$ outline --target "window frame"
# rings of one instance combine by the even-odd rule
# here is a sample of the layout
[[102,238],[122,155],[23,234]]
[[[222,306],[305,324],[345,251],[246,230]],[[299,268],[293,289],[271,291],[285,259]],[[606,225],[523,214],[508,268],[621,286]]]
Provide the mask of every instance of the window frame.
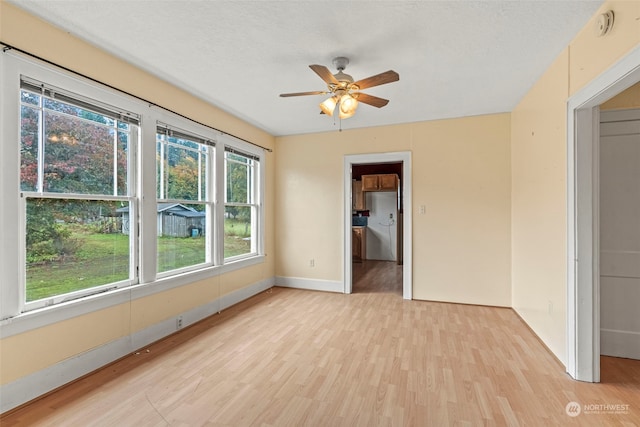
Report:
[[[35,94],[40,97],[37,108],[32,106],[38,113],[38,135],[37,184],[36,189],[31,191],[19,189],[19,229],[26,232],[21,234],[19,257],[20,257],[19,286],[20,310],[25,312],[81,298],[87,296],[121,288],[137,284],[137,262],[138,256],[137,221],[131,221],[128,241],[129,251],[129,258],[127,278],[82,289],[28,301],[27,293],[26,230],[27,226],[26,207],[28,199],[39,199],[79,201],[114,201],[127,202],[131,213],[131,217],[135,217],[137,211],[135,189],[136,168],[135,163],[136,148],[140,137],[139,124],[130,124],[127,154],[126,191],[123,195],[118,194],[117,181],[117,171],[113,177],[113,190],[111,194],[101,193],[79,193],[48,191],[44,190],[44,158],[46,154],[45,115],[48,110],[45,105],[45,99],[56,100],[43,91],[39,95],[31,88],[22,88],[23,80],[33,84],[34,79],[21,74],[20,79],[20,113],[18,117],[22,118],[22,109],[24,105],[21,95],[23,91]],[[83,105],[67,100],[58,102],[92,112],[96,112],[100,107],[101,101],[96,101],[97,110],[91,109],[86,100]],[[52,110],[50,112],[56,116],[72,118],[79,123],[91,124],[89,120]],[[115,121],[113,127],[115,139],[121,130],[117,127],[120,120],[104,115]],[[114,112],[121,109],[109,106],[110,111]],[[101,126],[108,129],[112,126],[103,125],[96,122],[97,126]]]
[[[128,287],[137,284],[137,259],[138,243],[136,237],[131,237],[137,235],[137,224],[134,220],[130,226],[129,249],[129,267],[128,278],[62,294],[58,294],[43,298],[30,301],[26,301],[26,233],[22,233],[21,249],[19,254],[20,258],[20,274],[19,293],[22,312],[27,312],[41,308],[79,299],[108,291]],[[40,199],[63,200],[112,201],[128,200],[130,211],[135,213],[135,197],[116,197],[110,196],[97,198],[93,195],[80,195],[61,193],[64,197],[58,197],[54,194],[44,193],[24,193],[20,198],[20,211],[26,213],[26,204],[28,198]],[[20,230],[26,230],[26,215],[20,215]]]
[[[28,331],[48,324],[162,292],[264,262],[264,220],[265,150],[131,96],[14,51],[0,52],[0,167],[3,171],[0,187],[0,197],[3,201],[0,208],[0,302],[0,338]],[[20,193],[20,78],[21,74],[104,104],[116,106],[140,115],[139,136],[137,141],[131,141],[133,181],[128,194],[132,219],[132,227],[137,227],[130,252],[132,258],[133,280],[126,286],[69,298],[69,292],[51,305],[25,310],[23,295],[26,290],[22,269],[15,266],[24,266],[26,214],[22,214],[26,202]],[[211,138],[215,143],[208,161],[214,166],[210,173],[212,213],[207,220],[208,233],[211,237],[211,262],[188,271],[172,270],[174,274],[160,275],[156,272],[157,245],[155,216],[157,212],[155,146],[157,122],[167,123]],[[255,253],[240,259],[223,259],[223,239],[213,235],[224,236],[224,149],[226,145],[260,158],[255,188],[258,206]],[[94,195],[78,195],[79,199],[97,200]],[[221,286],[216,281],[210,286]]]
[[[2,146],[0,165],[3,171],[3,177],[0,192],[5,202],[0,212],[0,225],[2,236],[0,247],[0,267],[3,272],[0,278],[0,319],[14,319],[27,314],[46,310],[51,307],[66,306],[76,301],[80,301],[93,295],[106,294],[105,289],[118,289],[135,285],[135,273],[137,259],[138,243],[136,239],[130,240],[129,251],[130,266],[128,279],[28,302],[26,300],[26,197],[60,199],[93,200],[126,200],[135,211],[135,205],[133,193],[136,161],[131,152],[135,153],[139,141],[131,138],[128,159],[128,194],[119,196],[107,195],[63,193],[52,193],[33,191],[23,191],[21,187],[20,172],[21,94],[21,80],[23,76],[30,80],[46,82],[49,86],[64,88],[65,93],[73,93],[84,99],[95,99],[98,105],[119,106],[115,110],[134,111],[138,106],[127,97],[116,92],[78,78],[70,74],[27,58],[21,54],[10,52],[2,52],[0,66],[0,87],[2,103],[2,113],[0,117]],[[7,242],[14,242],[12,248]]]
[[[158,197],[159,190],[156,185],[156,204],[164,203],[200,204],[205,205],[205,225],[207,232],[205,235],[205,260],[204,262],[170,270],[156,272],[156,277],[159,278],[169,277],[187,272],[215,266],[215,242],[218,233],[214,226],[213,218],[215,215],[215,195],[216,191],[215,176],[216,136],[212,134],[210,130],[197,127],[190,123],[179,120],[169,118],[168,121],[181,124],[168,124],[161,121],[157,121],[155,138],[157,148],[158,141],[157,137],[159,128],[163,127],[169,130],[173,129],[183,135],[201,139],[209,142],[209,144],[202,143],[197,141],[192,141],[206,148],[205,180],[206,180],[204,194],[201,200],[190,200]],[[160,177],[161,181],[165,177]],[[167,143],[168,146],[173,143]]]
[[[233,147],[225,146],[224,159],[224,192],[223,196],[224,204],[224,214],[226,218],[226,208],[230,206],[241,207],[248,207],[252,210],[251,221],[251,252],[228,257],[224,257],[224,246],[222,249],[223,263],[228,264],[258,255],[263,250],[259,236],[261,235],[262,220],[261,195],[260,183],[264,181],[260,176],[262,169],[259,156],[249,152],[244,152]],[[237,155],[246,157],[251,159],[254,163],[246,166],[252,168],[251,178],[252,182],[250,188],[251,193],[248,202],[244,203],[238,202],[230,202],[226,200],[227,194],[227,152]],[[228,160],[237,164],[243,164],[235,160]],[[227,147],[232,148],[227,151]],[[224,224],[222,230],[224,234]]]

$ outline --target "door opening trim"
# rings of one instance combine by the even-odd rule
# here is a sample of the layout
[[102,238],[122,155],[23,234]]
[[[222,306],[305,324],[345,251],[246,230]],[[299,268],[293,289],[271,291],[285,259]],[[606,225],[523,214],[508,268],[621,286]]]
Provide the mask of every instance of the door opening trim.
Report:
[[413,295],[412,280],[412,191],[411,152],[391,152],[387,153],[349,155],[344,156],[344,168],[343,172],[344,182],[344,205],[343,262],[344,293],[352,293],[352,254],[351,231],[352,205],[352,190],[351,173],[352,165],[363,164],[388,163],[397,163],[402,162],[403,172],[403,185],[402,190],[403,208],[403,299],[411,300]]
[[579,381],[600,382],[600,321],[599,317],[600,297],[598,282],[599,256],[598,227],[598,175],[596,150],[599,144],[599,105],[640,81],[640,45],[578,92],[569,98],[567,106],[567,354],[566,369],[568,374]]

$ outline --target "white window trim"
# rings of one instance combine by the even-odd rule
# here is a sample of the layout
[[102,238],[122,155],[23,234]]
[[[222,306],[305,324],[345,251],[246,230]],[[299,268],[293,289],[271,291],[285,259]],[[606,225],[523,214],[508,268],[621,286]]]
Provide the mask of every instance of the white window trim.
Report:
[[[224,254],[223,241],[220,240],[221,245],[220,250],[221,261],[222,265],[226,265],[241,262],[252,257],[259,257],[264,256],[264,239],[265,211],[264,207],[265,171],[265,155],[264,151],[250,144],[227,135],[222,135],[219,140],[222,142],[218,153],[222,167],[217,169],[220,173],[219,178],[224,186],[225,179],[224,172],[224,147],[229,146],[250,155],[254,155],[259,159],[254,166],[254,172],[258,180],[257,185],[253,185],[254,197],[254,203],[249,205],[256,205],[257,211],[255,229],[255,239],[256,251],[249,254],[244,254],[224,259]],[[221,205],[219,211],[222,226],[221,230],[224,230],[224,222],[225,202],[226,188],[224,193],[220,194]]]
[[[0,290],[0,339],[74,317],[141,298],[222,274],[264,263],[264,220],[265,152],[260,148],[129,96],[28,57],[15,51],[0,53],[0,168],[4,171],[0,187],[0,197],[3,202],[0,207]],[[138,280],[136,284],[21,313],[19,284],[23,283],[19,274],[24,244],[16,250],[16,242],[24,241],[20,227],[16,225],[16,218],[21,218],[19,182],[20,146],[15,142],[19,140],[20,94],[19,81],[21,74],[64,88],[71,92],[140,114],[140,137],[136,148],[134,194],[137,195],[138,229],[139,238],[134,243],[134,252],[140,250]],[[224,198],[219,196],[224,180],[223,171],[224,149],[226,145],[259,157],[257,247],[257,254],[238,260],[223,259],[223,239],[217,238],[212,246],[212,265],[160,278],[156,272],[156,226],[155,151],[156,125],[157,121],[195,130],[197,135],[211,135],[216,141],[213,189],[214,214],[211,220],[220,234],[223,230]],[[145,241],[145,248],[138,248],[138,241]]]
[[[19,285],[19,312],[26,312],[105,292],[111,290],[131,286],[137,283],[137,277],[135,273],[137,269],[138,251],[138,244],[137,239],[130,239],[129,244],[130,252],[128,277],[122,280],[66,293],[43,298],[32,301],[26,301],[26,288]],[[38,185],[36,191],[20,191],[18,211],[25,212],[27,198],[66,200],[117,201],[126,201],[129,205],[131,214],[134,218],[137,211],[134,191],[136,171],[135,166],[135,150],[129,149],[127,154],[128,158],[127,184],[130,194],[121,195],[113,194],[78,194],[70,193],[42,192],[43,179],[41,169],[38,173]],[[26,237],[24,233],[19,236],[20,240],[19,249],[19,283],[26,283],[25,258]],[[42,111],[47,110],[51,113],[62,117],[66,114],[46,109],[43,105],[43,98],[49,98],[35,93],[41,97],[37,108],[40,113],[40,120],[44,120]],[[114,111],[119,109],[90,98],[82,100]],[[140,133],[132,130],[130,134],[130,146],[136,148]],[[18,230],[26,230],[26,217],[19,213],[18,220]],[[73,116],[68,116],[78,121],[104,127],[111,128],[110,126]],[[130,224],[130,236],[137,236],[137,220]],[[42,166],[42,154],[40,150],[44,147],[39,147],[39,170]],[[19,94],[20,106],[37,107],[23,103]],[[117,171],[114,175],[114,193],[118,193],[115,187]],[[34,93],[29,89],[19,89],[19,93],[24,90]],[[27,77],[27,81],[34,83],[31,78]],[[21,73],[20,80],[25,75]],[[39,128],[42,132],[42,122]],[[68,101],[56,101],[66,103]],[[118,128],[115,132],[121,132]],[[66,95],[76,95],[70,93]],[[109,116],[112,120],[114,116]]]
[[[115,105],[130,111],[140,110],[141,103],[114,91],[87,82],[69,74],[26,58],[21,54],[11,51],[2,53],[2,78],[0,89],[2,93],[3,110],[1,136],[2,155],[0,166],[3,172],[2,186],[3,204],[0,226],[4,234],[1,244],[4,255],[1,260],[2,276],[0,283],[1,304],[0,309],[0,318],[16,317],[30,308],[39,308],[37,304],[25,303],[24,298],[24,289],[16,284],[24,283],[24,275],[25,225],[23,216],[24,202],[20,195],[19,171],[20,167],[20,148],[18,143],[20,136],[20,79],[22,75],[60,87],[64,87],[67,91],[111,105]],[[71,295],[66,293],[64,298],[52,298],[49,302],[56,302]],[[103,199],[101,196],[86,198]],[[132,251],[138,250],[134,243]],[[94,291],[100,292],[100,287],[96,287]],[[10,248],[9,242],[13,242]]]
[[[157,199],[157,188],[156,191],[156,203],[167,203],[202,204],[206,206],[207,213],[211,207],[211,215],[206,215],[206,224],[207,230],[205,248],[205,262],[184,267],[155,273],[157,279],[165,278],[193,271],[197,271],[213,267],[217,265],[213,256],[210,252],[215,245],[215,239],[217,239],[216,229],[210,226],[212,221],[211,216],[215,215],[215,205],[216,189],[217,187],[215,183],[206,186],[206,194],[203,200],[191,200]],[[215,164],[216,150],[217,140],[218,134],[203,126],[198,125],[183,118],[173,115],[157,108],[155,114],[163,119],[156,118],[156,131],[154,131],[154,157],[156,152],[155,148],[157,145],[157,127],[162,126],[179,130],[183,133],[209,140],[216,145],[208,146],[206,163],[207,173],[207,179],[212,180],[215,178],[215,168],[213,174],[211,171]],[[157,206],[154,211],[157,215]],[[157,250],[153,252],[157,255]]]
[[[18,311],[22,313],[102,293],[136,284],[138,279],[136,274],[138,257],[137,226],[137,222],[131,222],[129,236],[135,236],[129,239],[129,270],[127,278],[116,282],[112,282],[62,294],[58,294],[32,301],[26,301],[26,290],[24,286],[20,285],[19,290]],[[61,200],[128,201],[132,218],[137,213],[135,189],[130,185],[135,182],[136,170],[135,160],[133,163],[128,163],[127,180],[129,194],[122,195],[104,194],[81,194],[49,192],[42,192],[42,171],[38,171],[38,191],[20,191],[18,202],[18,230],[26,230],[26,218],[23,214],[26,210],[26,198],[35,198]],[[26,239],[25,233],[20,233],[19,238],[19,284],[26,283],[26,261],[25,257]],[[94,86],[88,85],[84,87],[79,86],[81,92],[76,94],[91,101],[96,96],[96,105],[105,104],[104,94],[96,91]],[[131,133],[130,147],[135,147],[140,134],[136,132]],[[30,81],[33,77],[28,72],[33,70],[27,70],[18,76],[19,81],[26,75]],[[118,98],[110,97],[107,102],[114,102],[121,106],[124,101]],[[39,152],[39,167],[42,167],[42,153]],[[136,151],[129,149],[128,154],[128,161],[132,157],[131,153]],[[23,89],[18,88],[18,98],[21,102],[20,93]],[[6,89],[9,93],[12,90],[9,83]],[[41,99],[39,109],[43,109],[43,103]],[[71,86],[74,82],[66,81],[67,85]],[[132,103],[127,108],[136,107]],[[44,128],[40,122],[40,132]],[[25,104],[20,102],[18,109]],[[40,120],[45,120],[42,113]],[[53,112],[58,115],[63,116],[61,113]],[[89,121],[79,118],[83,122]],[[20,163],[18,158],[18,169]]]
[[[257,255],[258,253],[258,247],[257,238],[259,234],[258,227],[259,222],[258,217],[260,210],[256,194],[257,192],[256,185],[252,185],[251,189],[254,194],[252,194],[251,199],[255,201],[251,203],[233,202],[224,202],[225,212],[227,207],[247,207],[253,210],[251,217],[251,246],[252,250],[250,252],[234,256],[224,258],[224,263],[232,262]],[[251,165],[253,169],[252,176],[255,177],[259,172],[259,163]],[[232,160],[229,161],[238,164],[242,163]]]
[[[26,312],[90,296],[112,290],[128,287],[137,284],[137,278],[134,273],[137,267],[137,239],[130,240],[129,277],[116,282],[112,282],[62,294],[55,295],[31,301],[26,301],[26,290],[25,286],[19,286],[20,304],[20,312]],[[19,197],[19,211],[23,213],[26,209],[26,198],[33,198],[59,200],[121,201],[125,200],[129,203],[130,211],[135,215],[136,210],[134,197],[126,196],[106,196],[84,195],[74,195],[62,193],[38,193],[24,192],[25,197]],[[26,283],[26,273],[25,269],[26,261],[25,257],[26,235],[22,234],[19,253],[20,261],[20,283]],[[18,230],[26,230],[25,216],[20,215]],[[130,226],[130,235],[136,236],[137,232],[137,222],[132,222]]]

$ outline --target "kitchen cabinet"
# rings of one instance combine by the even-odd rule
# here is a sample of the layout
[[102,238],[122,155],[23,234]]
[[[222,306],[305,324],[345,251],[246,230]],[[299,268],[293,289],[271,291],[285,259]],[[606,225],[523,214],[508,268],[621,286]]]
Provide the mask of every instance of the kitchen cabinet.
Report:
[[362,190],[362,181],[358,181],[354,180],[352,183],[352,210],[366,210],[366,203],[365,196]]
[[353,262],[361,262],[366,259],[366,227],[358,226],[352,228],[352,258]]
[[369,191],[396,191],[398,187],[398,175],[394,174],[375,174],[373,175],[362,175],[362,191],[366,192]]

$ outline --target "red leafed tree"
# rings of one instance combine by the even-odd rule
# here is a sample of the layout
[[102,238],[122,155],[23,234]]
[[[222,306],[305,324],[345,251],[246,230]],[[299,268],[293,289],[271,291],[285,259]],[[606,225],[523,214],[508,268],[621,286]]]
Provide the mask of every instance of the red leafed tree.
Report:
[[44,147],[39,146],[38,141],[40,135],[39,114],[35,107],[22,106],[21,159],[21,188],[26,191],[37,191],[38,151],[43,149],[43,188],[44,192],[114,195],[114,175],[117,176],[116,194],[124,195],[126,191],[126,180],[128,137],[126,132],[117,130],[113,125],[113,120],[101,115],[63,103],[47,100],[42,114],[44,122]]
[[[26,191],[38,191],[38,172],[42,173],[43,181],[42,191],[52,193],[67,193],[103,195],[126,195],[128,135],[125,124],[115,128],[116,123],[110,118],[63,103],[48,99],[43,100],[44,107],[41,111],[38,106],[40,100],[39,95],[23,94],[24,103],[21,109],[21,159],[20,166],[21,190]],[[30,262],[51,261],[75,250],[70,234],[61,224],[75,222],[83,222],[114,214],[114,203],[83,200],[65,200],[29,198],[27,204],[27,257]],[[42,165],[39,164],[39,154],[42,158]],[[114,176],[118,177],[114,184]]]

